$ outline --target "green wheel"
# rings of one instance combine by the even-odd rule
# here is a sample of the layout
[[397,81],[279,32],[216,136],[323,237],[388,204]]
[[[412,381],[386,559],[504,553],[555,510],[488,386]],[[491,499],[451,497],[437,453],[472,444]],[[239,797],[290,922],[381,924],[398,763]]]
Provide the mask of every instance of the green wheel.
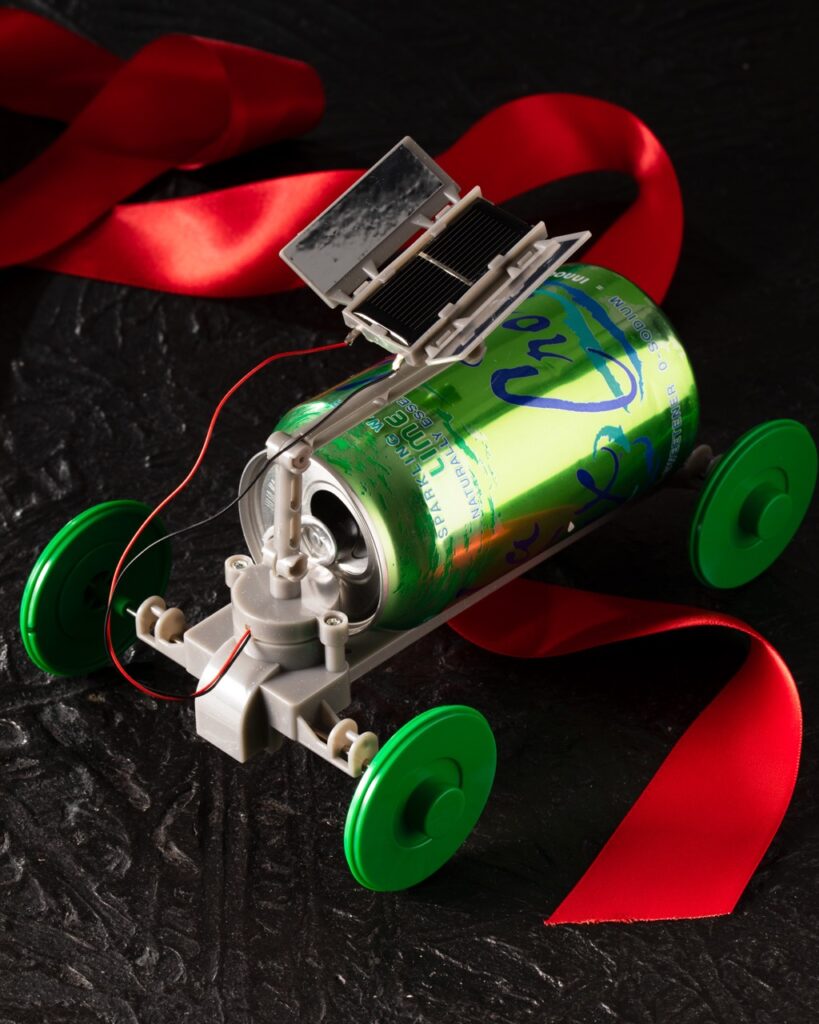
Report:
[[485,718],[475,709],[464,706],[446,706],[431,709],[408,722],[379,750],[358,785],[347,816],[344,837],[345,852],[351,872],[359,883],[374,891],[395,891],[408,888],[430,876],[452,857],[474,828],[488,799],[495,773],[496,749],[493,734]]
[[763,423],[746,433],[720,460],[707,480],[694,514],[689,541],[690,560],[695,573],[701,581],[715,588],[738,587],[757,577],[778,558],[796,533],[808,509],[817,478],[817,450],[811,435],[803,425],[793,420],[783,419]]
[[[150,512],[149,507],[137,501],[121,500],[96,505],[69,521],[53,538],[39,556],[27,580],[20,609],[20,630],[27,654],[38,667],[53,675],[84,675],[107,664],[103,633],[105,613],[110,582],[118,560],[130,539]],[[123,580],[117,598],[117,607],[112,616],[112,638],[119,653],[135,641],[135,625],[132,617],[124,612],[126,606],[135,607],[148,596],[164,594],[170,572],[170,556],[167,543],[154,548],[130,570]],[[140,540],[137,550],[166,535],[163,526],[155,519]]]

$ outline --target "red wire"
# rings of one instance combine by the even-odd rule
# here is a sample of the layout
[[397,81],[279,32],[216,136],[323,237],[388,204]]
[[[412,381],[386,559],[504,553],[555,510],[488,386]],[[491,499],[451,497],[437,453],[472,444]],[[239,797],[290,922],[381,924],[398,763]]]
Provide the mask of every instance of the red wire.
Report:
[[237,390],[262,369],[280,359],[310,355],[346,347],[346,342],[338,342],[315,348],[308,348],[277,353],[264,359],[233,384],[221,399],[213,412],[201,449],[193,465],[181,483],[154,508],[135,533],[124,550],[115,569],[108,598],[109,608],[105,630],[106,645],[110,658],[122,676],[139,691],[156,699],[172,701],[180,701],[199,696],[211,689],[221,678],[251,633],[249,629],[245,631],[216,675],[209,683],[190,694],[175,696],[159,693],[150,689],[130,675],[121,662],[113,646],[111,623],[113,601],[123,567],[134,546],[150,523],[187,487],[201,466],[210,444],[216,423],[224,407]]

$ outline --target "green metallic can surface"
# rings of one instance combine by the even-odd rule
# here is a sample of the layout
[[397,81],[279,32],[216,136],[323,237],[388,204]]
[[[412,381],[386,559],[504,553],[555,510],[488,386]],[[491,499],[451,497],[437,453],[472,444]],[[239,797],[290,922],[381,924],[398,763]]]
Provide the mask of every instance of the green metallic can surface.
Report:
[[[487,339],[485,357],[476,365],[455,364],[314,453],[315,475],[305,483],[305,512],[325,524],[337,541],[338,555],[331,569],[346,580],[343,595],[351,621],[376,622],[385,628],[409,628],[442,611],[452,600],[497,578],[588,523],[651,488],[681,465],[693,447],[698,423],[698,397],[689,361],[668,320],[648,297],[623,277],[602,268],[577,264],[564,267],[525,300]],[[295,433],[342,400],[354,388],[390,370],[382,363],[289,412],[276,428]],[[250,549],[258,548],[260,532],[272,523],[272,468],[261,484],[254,509],[241,515]]]

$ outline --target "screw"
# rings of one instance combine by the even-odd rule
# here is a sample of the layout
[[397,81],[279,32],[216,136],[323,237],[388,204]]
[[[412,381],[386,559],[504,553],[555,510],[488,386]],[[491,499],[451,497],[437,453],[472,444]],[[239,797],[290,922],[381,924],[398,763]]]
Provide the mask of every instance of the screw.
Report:
[[243,570],[247,568],[249,563],[246,559],[240,557],[233,560],[232,567],[237,570]]
[[339,616],[333,615],[327,615],[324,620],[326,625],[330,626],[334,626],[341,625],[343,621]]

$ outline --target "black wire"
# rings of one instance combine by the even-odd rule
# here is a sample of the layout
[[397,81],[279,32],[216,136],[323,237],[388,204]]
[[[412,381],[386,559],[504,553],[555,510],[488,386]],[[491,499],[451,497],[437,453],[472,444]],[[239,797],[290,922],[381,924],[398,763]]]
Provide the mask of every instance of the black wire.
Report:
[[[125,574],[140,558],[153,548],[170,541],[174,538],[193,531],[213,522],[229,511],[245,497],[275,459],[292,445],[288,444],[270,459],[265,461],[260,469],[243,491],[219,510],[203,519],[168,533],[153,541],[135,555],[131,559],[122,569],[112,596],[112,602],[117,588]],[[294,440],[300,440],[301,437]]]
[[[205,526],[221,517],[245,497],[272,463],[280,456],[303,440],[313,431],[321,426],[340,410],[350,399],[360,394],[369,387],[385,378],[377,377],[349,393],[338,404],[309,426],[303,433],[292,439],[269,459],[265,461],[259,471],[242,491],[224,507],[203,519],[176,530],[157,539],[138,552],[123,568],[117,581],[117,587],[128,570],[151,549],[174,538]],[[109,603],[110,609],[116,591],[116,587]]]
[[[329,420],[349,401],[374,384],[384,380],[384,376],[379,376],[350,391],[339,403],[317,420],[310,424],[304,432],[291,440],[272,456],[264,461],[259,471],[239,494],[219,510],[203,519],[165,535],[145,546],[124,566],[118,577],[108,600],[103,627],[106,653],[113,665],[107,643],[107,631],[117,590],[127,571],[151,549],[161,544],[168,543],[174,538],[201,528],[217,520],[240,502],[251,490],[273,462],[279,457],[303,440],[312,432]],[[248,636],[242,644],[237,648],[212,682],[199,694],[180,694],[149,687],[158,696],[179,699],[196,699],[210,692],[223,677],[244,649],[252,636]]]

